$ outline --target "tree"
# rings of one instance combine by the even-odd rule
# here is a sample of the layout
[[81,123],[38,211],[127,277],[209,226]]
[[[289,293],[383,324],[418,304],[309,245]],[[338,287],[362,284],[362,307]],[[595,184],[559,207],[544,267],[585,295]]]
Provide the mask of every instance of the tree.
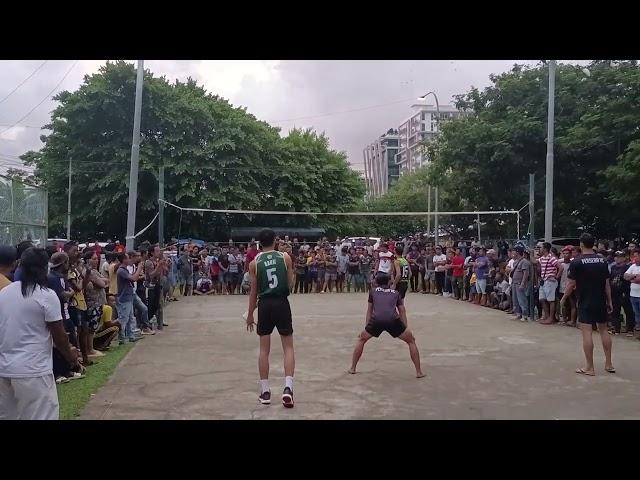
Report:
[[[346,208],[364,193],[362,181],[348,169],[345,155],[331,150],[326,137],[310,132],[294,131],[283,139],[278,130],[225,100],[209,93],[192,79],[170,83],[165,77],[155,77],[148,69],[144,75],[142,108],[137,229],[149,223],[157,212],[158,170],[162,164],[165,168],[165,199],[184,207],[224,209],[285,210],[308,210]],[[35,178],[49,190],[50,228],[52,232],[62,232],[65,217],[69,158],[72,162],[72,236],[77,239],[99,236],[123,237],[126,225],[130,151],[136,76],[133,65],[123,62],[109,62],[97,73],[86,77],[76,92],[61,92],[54,99],[61,103],[54,111],[48,128],[52,133],[41,137],[45,145],[39,152],[29,151],[21,158],[35,167]],[[238,215],[183,213],[167,207],[166,214],[167,235],[177,235],[180,223],[181,233],[211,239],[227,238],[229,227],[250,223],[256,219]],[[151,229],[147,235],[153,239],[155,230]],[[340,197],[331,197],[330,192],[340,193]]]
[[[577,235],[583,228],[603,237],[638,234],[640,212],[626,208],[638,203],[639,196],[632,182],[638,178],[640,130],[640,69],[635,61],[594,61],[588,67],[588,75],[580,66],[560,64],[557,70],[555,110],[554,236]],[[548,68],[543,64],[535,66],[516,65],[510,72],[490,77],[492,85],[482,91],[475,89],[456,97],[456,106],[469,115],[442,125],[441,132],[432,143],[425,145],[425,152],[432,161],[424,174],[432,185],[441,184],[441,210],[498,210],[517,209],[528,203],[528,174],[536,174],[536,232],[543,232]],[[485,230],[500,236],[505,235],[502,220],[486,218]],[[417,195],[410,190],[400,191],[399,185],[390,190],[387,197]]]

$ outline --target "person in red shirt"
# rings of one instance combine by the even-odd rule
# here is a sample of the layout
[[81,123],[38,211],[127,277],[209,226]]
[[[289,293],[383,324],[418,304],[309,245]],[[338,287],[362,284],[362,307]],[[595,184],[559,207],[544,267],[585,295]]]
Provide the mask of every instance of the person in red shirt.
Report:
[[464,258],[461,253],[461,249],[456,247],[454,256],[452,259],[452,283],[454,298],[458,300],[462,299],[463,286],[464,268],[463,269],[464,262]]
[[125,246],[120,243],[119,240],[116,240],[115,245],[115,252],[120,253],[125,252]]
[[259,253],[255,242],[251,242],[247,251],[244,264],[244,271],[248,273],[248,267],[251,262],[255,259],[258,254]]
[[102,252],[101,251],[101,247],[99,244],[97,239],[95,239],[93,243],[93,249],[99,260]]

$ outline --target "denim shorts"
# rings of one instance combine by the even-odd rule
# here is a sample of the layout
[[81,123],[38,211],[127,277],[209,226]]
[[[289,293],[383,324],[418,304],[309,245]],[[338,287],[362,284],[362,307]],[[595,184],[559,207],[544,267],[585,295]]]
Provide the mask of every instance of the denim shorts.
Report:
[[556,290],[558,286],[557,280],[553,279],[548,279],[544,281],[544,283],[539,290],[539,300],[545,300],[549,302],[552,302],[556,300]]
[[477,279],[476,282],[476,292],[480,294],[486,294],[487,280],[485,279]]

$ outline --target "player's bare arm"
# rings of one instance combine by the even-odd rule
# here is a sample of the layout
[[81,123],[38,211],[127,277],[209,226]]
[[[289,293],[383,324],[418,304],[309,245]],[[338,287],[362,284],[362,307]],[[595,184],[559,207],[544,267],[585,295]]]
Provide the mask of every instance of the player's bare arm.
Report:
[[290,293],[293,289],[295,284],[295,274],[293,266],[293,262],[291,258],[288,253],[285,252],[283,255],[287,269],[288,285]]
[[247,324],[247,331],[252,332],[255,324],[254,319],[254,312],[257,306],[257,287],[256,264],[254,259],[249,265],[250,285],[249,301],[249,305],[246,322]]

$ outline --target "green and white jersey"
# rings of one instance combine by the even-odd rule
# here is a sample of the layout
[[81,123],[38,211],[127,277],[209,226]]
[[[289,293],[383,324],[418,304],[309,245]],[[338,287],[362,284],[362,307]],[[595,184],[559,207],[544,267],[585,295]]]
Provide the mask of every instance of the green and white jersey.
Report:
[[403,256],[403,257],[398,258],[399,263],[400,265],[400,269],[401,277],[400,282],[408,282],[410,277],[410,268],[408,260]]
[[288,297],[289,293],[287,266],[283,253],[278,251],[270,251],[266,252],[262,252],[255,258],[256,266],[256,271],[258,298],[271,297]]

